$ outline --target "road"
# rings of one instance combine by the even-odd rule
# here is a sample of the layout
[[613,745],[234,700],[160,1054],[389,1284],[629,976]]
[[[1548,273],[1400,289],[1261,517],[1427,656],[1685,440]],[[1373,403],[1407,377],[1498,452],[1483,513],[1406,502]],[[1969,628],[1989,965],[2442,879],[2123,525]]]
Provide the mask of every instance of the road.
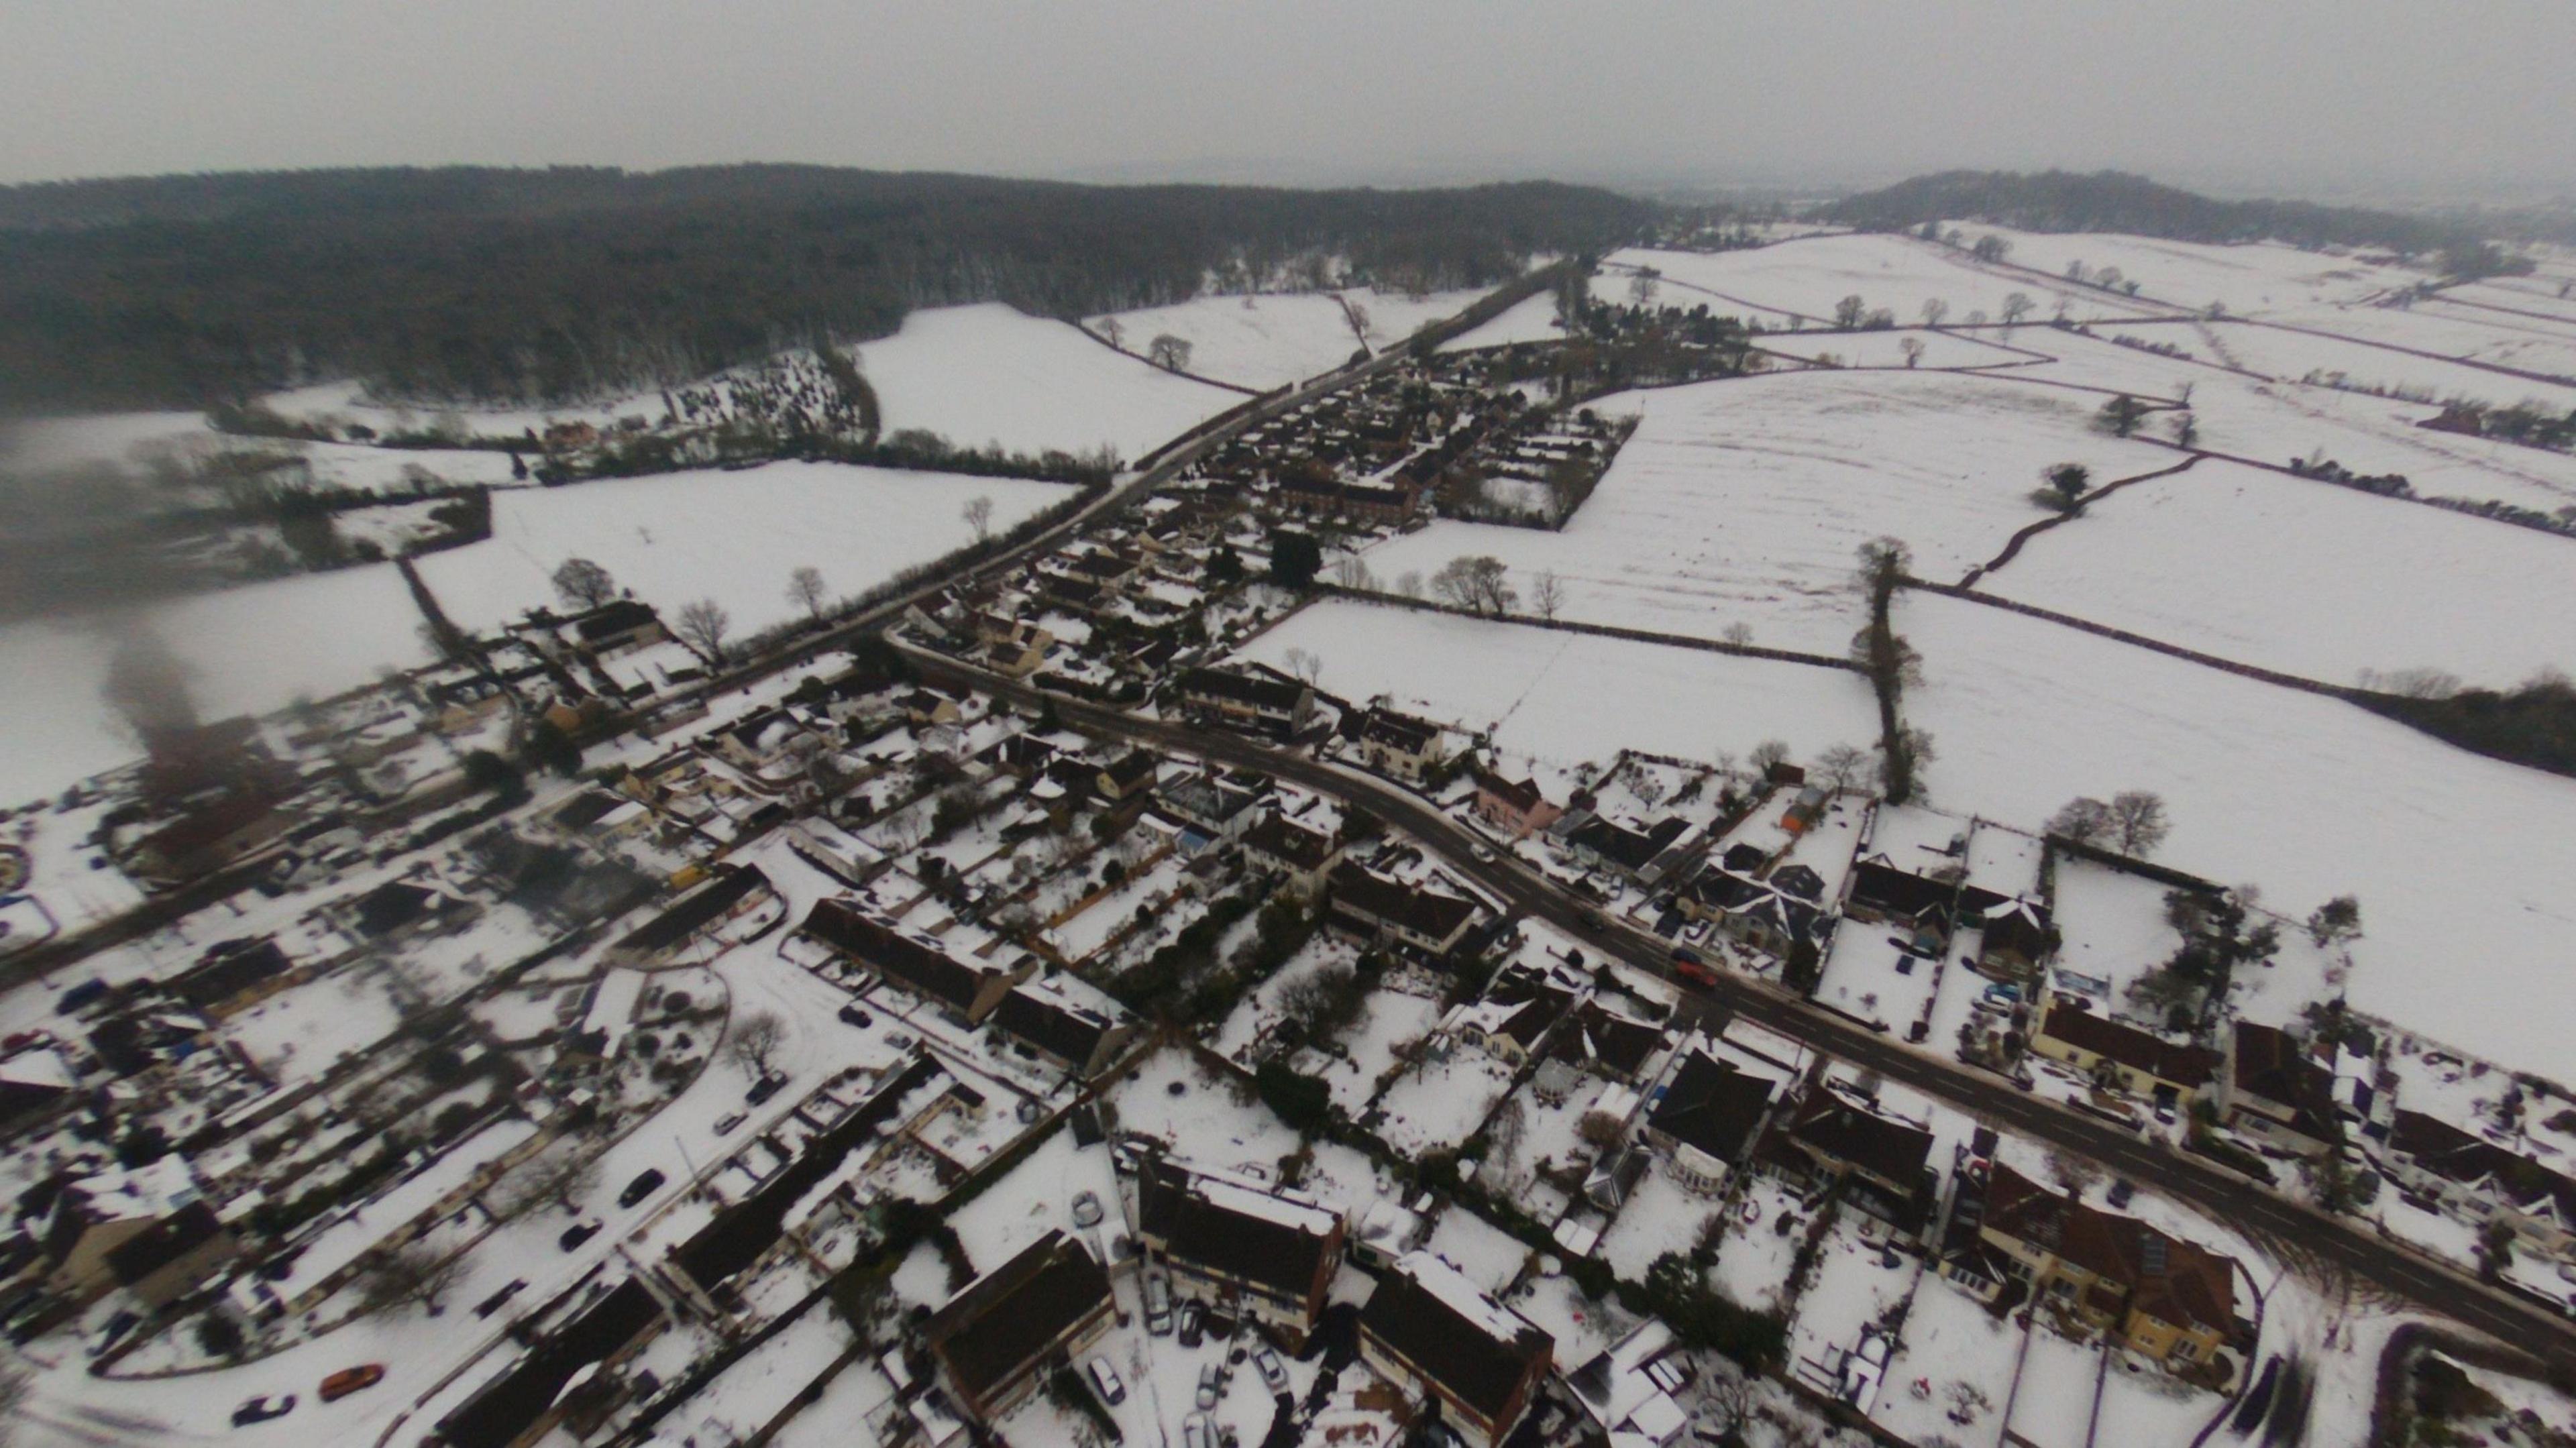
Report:
[[[1815,1006],[1776,983],[1724,974],[1712,988],[1674,982],[1702,1006],[1727,1010],[1968,1111],[1983,1122],[2075,1152],[2240,1229],[2269,1234],[2355,1276],[2540,1356],[2561,1385],[2576,1385],[2576,1323],[2478,1282],[2470,1275],[2289,1198],[2197,1157],[2151,1147],[2132,1132],[2023,1091],[1990,1072],[1908,1047],[1877,1031]],[[1079,728],[1256,770],[1369,809],[1440,853],[1448,866],[1520,913],[1541,919],[1587,946],[1669,978],[1669,941],[1620,923],[1590,924],[1588,903],[1508,856],[1479,857],[1481,839],[1419,797],[1379,780],[1247,737],[1136,716],[1022,684],[924,651],[906,650],[926,677],[1032,706],[1050,699],[1063,719]]]

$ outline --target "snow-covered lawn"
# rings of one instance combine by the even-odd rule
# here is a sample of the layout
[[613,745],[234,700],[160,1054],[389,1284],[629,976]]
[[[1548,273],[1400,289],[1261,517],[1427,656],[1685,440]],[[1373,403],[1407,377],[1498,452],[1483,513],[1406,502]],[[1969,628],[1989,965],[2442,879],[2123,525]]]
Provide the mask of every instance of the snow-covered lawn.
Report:
[[492,540],[424,559],[423,575],[452,617],[468,628],[494,628],[534,606],[558,604],[549,576],[566,557],[583,556],[603,565],[619,584],[670,617],[693,598],[711,597],[728,610],[739,633],[799,616],[802,607],[786,597],[787,576],[798,566],[816,566],[833,595],[853,595],[975,539],[961,511],[971,498],[990,497],[997,532],[1071,493],[1068,487],[1049,483],[787,461],[742,471],[696,471],[497,495]]
[[[1776,328],[1794,314],[1812,326],[1831,318],[1841,298],[1858,294],[1866,308],[1891,310],[1900,323],[1914,322],[1925,299],[1940,298],[1949,304],[1949,320],[1960,321],[1976,309],[1999,321],[2005,296],[2020,291],[2037,302],[2036,317],[2046,319],[2062,298],[2073,321],[2161,314],[2169,309],[2091,289],[2006,271],[1986,272],[1938,246],[1891,234],[1849,234],[1800,239],[1755,249],[1701,254],[1626,247],[1605,259],[1604,275],[1594,283],[1596,294],[1625,302],[1627,282],[1621,269],[1648,265],[1662,273],[1663,286],[1657,300],[1666,305],[1693,306],[1707,292],[1712,311],[1752,316]],[[1733,298],[1752,305],[1729,307],[1719,298]]]
[[1990,608],[1937,597],[1907,596],[1896,625],[1925,655],[1927,683],[1908,692],[1908,712],[1940,745],[1926,781],[1933,795],[2028,829],[2075,795],[2147,788],[2165,797],[2174,829],[2158,860],[2224,882],[2261,884],[2268,907],[2298,918],[2332,895],[2357,894],[2368,936],[2356,947],[2353,1004],[2514,1067],[2553,1072],[2565,1053],[2550,1024],[2576,1000],[2564,946],[2571,919],[2562,884],[2576,868],[2576,782],[2481,758],[2340,702],[2281,689]]
[[1415,571],[1427,578],[1459,554],[1492,554],[1507,564],[1527,608],[1536,573],[1552,569],[1563,581],[1565,618],[1698,637],[1717,637],[1735,622],[1750,626],[1755,643],[1840,655],[1863,620],[1864,604],[1852,581],[1857,547],[1883,535],[1905,540],[1923,577],[1954,578],[1995,555],[2015,530],[2043,517],[2029,499],[2044,465],[2081,461],[2102,481],[2170,465],[2179,459],[2146,444],[2098,435],[2088,425],[2101,399],[2084,393],[1946,373],[1781,373],[1618,396],[1595,404],[1601,412],[1639,412],[1642,421],[1595,492],[1561,533],[1445,520],[1372,549],[1367,563],[1382,581]]
[[2011,1401],[2009,1431],[2032,1448],[2086,1448],[2092,1443],[2097,1376],[2102,1369],[2102,1354],[2098,1349],[2079,1346],[2045,1329],[2034,1329],[2029,1335],[2017,1389]]
[[1900,1254],[1888,1267],[1876,1242],[1862,1240],[1856,1229],[1858,1214],[1846,1214],[1827,1237],[1790,1326],[1789,1351],[1792,1370],[1810,1381],[1833,1381],[1844,1355],[1859,1348],[1864,1329],[1884,1321],[1889,1311],[1908,1297],[1922,1268],[1915,1257]]
[[2216,655],[2337,683],[2355,682],[2363,669],[2440,668],[2480,685],[2510,686],[2544,665],[2576,669],[2576,542],[2490,521],[2218,462],[2205,462],[2184,473],[2139,484],[2091,507],[2083,517],[2037,536],[2011,564],[1979,582],[1991,592]]
[[[1705,1220],[1722,1209],[1714,1198],[1695,1194],[1677,1184],[1659,1159],[1637,1185],[1599,1244],[1597,1254],[1624,1279],[1642,1281],[1655,1260],[1668,1252],[1687,1256],[1696,1243]],[[1730,1221],[1730,1231],[1739,1229]]]
[[[2576,377],[2576,326],[2470,308],[2447,308],[2435,303],[2408,309],[2369,307],[2317,307],[2296,309],[2277,318],[2282,323],[2457,358],[2485,362],[2557,378]],[[2498,392],[2521,380],[2498,375]]]
[[[1754,1309],[1778,1307],[1780,1292],[1786,1284],[1799,1243],[1813,1216],[1798,1208],[1791,1192],[1774,1178],[1751,1176],[1730,1209],[1731,1219],[1712,1270],[1712,1284],[1730,1299]],[[1793,1214],[1793,1224],[1786,1236],[1777,1231],[1776,1222],[1785,1210]]]
[[1067,323],[1028,316],[998,302],[912,312],[897,335],[857,347],[862,370],[880,397],[886,431],[928,429],[963,447],[997,444],[1007,450],[1033,453],[1054,449],[1080,453],[1108,444],[1132,460],[1198,422],[1243,401],[1241,394],[1171,374],[1103,346]]
[[[1872,1416],[1880,1425],[1912,1442],[1945,1436],[1963,1448],[1992,1448],[2002,1440],[2003,1416],[2023,1335],[2020,1329],[1996,1318],[1983,1304],[1934,1275],[1926,1273],[1912,1300],[1901,1336],[1903,1349],[1892,1359]],[[1982,1405],[1961,1391],[1963,1385],[1984,1400]],[[1918,1380],[1928,1388],[1924,1397],[1914,1395]]]
[[1339,601],[1314,605],[1255,642],[1248,656],[1278,665],[1293,647],[1321,657],[1323,686],[1357,701],[1388,693],[1403,707],[1472,730],[1492,729],[1499,749],[1556,765],[1605,760],[1621,747],[1703,759],[1722,749],[1741,755],[1766,738],[1786,741],[1794,758],[1809,759],[1836,743],[1865,743],[1875,734],[1874,709],[1866,684],[1850,672]]
[[1509,1088],[1513,1068],[1478,1048],[1451,1042],[1445,1059],[1426,1061],[1419,1070],[1407,1072],[1388,1088],[1378,1103],[1383,1116],[1376,1126],[1377,1134],[1398,1153],[1410,1157],[1456,1147],[1475,1132]]

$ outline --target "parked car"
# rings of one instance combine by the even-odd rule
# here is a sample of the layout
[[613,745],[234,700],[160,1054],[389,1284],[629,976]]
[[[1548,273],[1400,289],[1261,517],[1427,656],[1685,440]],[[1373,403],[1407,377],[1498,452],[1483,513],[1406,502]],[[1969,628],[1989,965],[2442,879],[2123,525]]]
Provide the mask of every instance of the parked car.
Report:
[[1071,1204],[1072,1219],[1077,1226],[1086,1229],[1097,1225],[1102,1221],[1104,1213],[1100,1201],[1094,1192],[1084,1191],[1076,1195]]
[[601,1231],[602,1224],[595,1219],[568,1227],[558,1238],[560,1249],[568,1252],[577,1248]]
[[524,1278],[512,1280],[479,1302],[473,1310],[478,1318],[488,1318],[520,1291],[524,1290],[528,1284]]
[[843,1005],[837,1012],[837,1018],[844,1023],[859,1028],[866,1028],[873,1025],[873,1018],[872,1014],[854,1002]]
[[629,1182],[619,1195],[618,1203],[621,1208],[631,1208],[662,1186],[666,1180],[665,1174],[659,1169],[648,1169]]
[[1089,1360],[1088,1367],[1092,1383],[1105,1403],[1113,1407],[1123,1402],[1127,1391],[1114,1367],[1105,1356],[1095,1355]]
[[748,1106],[759,1106],[776,1095],[789,1083],[790,1077],[783,1074],[765,1076],[753,1084],[746,1094],[745,1101]]
[[742,1112],[732,1112],[718,1118],[714,1125],[714,1132],[721,1136],[729,1133],[743,1124],[747,1115]]
[[1218,1363],[1210,1362],[1203,1365],[1197,1384],[1195,1399],[1197,1406],[1203,1410],[1213,1409],[1221,1397],[1223,1388],[1222,1368]]
[[2124,1208],[2130,1203],[2135,1191],[2135,1185],[2126,1177],[2115,1178],[2106,1198],[2108,1205],[2113,1208]]
[[1144,1296],[1146,1324],[1149,1334],[1157,1336],[1166,1335],[1172,1331],[1172,1301],[1168,1281],[1162,1274],[1149,1272],[1144,1279]]
[[240,1427],[272,1420],[288,1413],[295,1407],[297,1400],[293,1394],[254,1397],[238,1405],[231,1415],[232,1426]]
[[1274,1394],[1287,1391],[1288,1377],[1283,1363],[1276,1352],[1265,1344],[1252,1353],[1252,1362],[1262,1378],[1264,1383]]
[[1207,1416],[1203,1413],[1196,1413],[1186,1419],[1184,1425],[1184,1448],[1219,1448]]
[[1481,861],[1490,862],[1495,859],[1495,853],[1490,846],[1479,843],[1471,846],[1471,851],[1475,858]]
[[318,1396],[322,1402],[329,1403],[376,1385],[386,1375],[383,1364],[364,1364],[343,1369],[326,1376],[319,1385]]
[[1181,1304],[1178,1319],[1178,1341],[1183,1348],[1196,1348],[1202,1343],[1204,1328],[1204,1308],[1196,1300]]

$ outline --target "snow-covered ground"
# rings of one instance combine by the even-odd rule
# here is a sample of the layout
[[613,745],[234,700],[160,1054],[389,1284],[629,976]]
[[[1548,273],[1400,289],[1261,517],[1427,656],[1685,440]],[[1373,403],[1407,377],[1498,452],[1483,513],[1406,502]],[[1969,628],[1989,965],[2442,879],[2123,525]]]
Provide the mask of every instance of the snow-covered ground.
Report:
[[2435,667],[2483,685],[2512,685],[2545,665],[2576,671],[2576,542],[2492,521],[2223,463],[2204,462],[2183,473],[2138,484],[2092,506],[2083,517],[2036,536],[2012,563],[1980,580],[1986,591],[2236,660],[2339,683],[2354,682],[2359,671]]
[[[2542,321],[2484,310],[2428,303],[2409,309],[2374,307],[2316,307],[2295,309],[2277,318],[2280,322],[2356,338],[2509,367],[2561,379],[2576,377],[2576,325]],[[2498,391],[2519,380],[2499,376]]]
[[1837,743],[1864,743],[1874,735],[1874,704],[1864,681],[1848,671],[1760,660],[1351,602],[1327,602],[1310,607],[1259,639],[1246,653],[1256,660],[1279,665],[1293,647],[1321,656],[1323,686],[1356,701],[1387,693],[1405,708],[1473,730],[1492,730],[1497,746],[1512,754],[1561,764],[1606,759],[1620,747],[1705,759],[1721,749],[1741,755],[1768,738],[1784,740],[1795,758],[1808,759]]
[[1933,735],[1939,752],[1925,779],[1933,797],[2029,829],[2072,797],[2143,788],[2163,795],[2174,826],[2158,860],[2227,883],[2258,883],[2268,907],[2298,917],[2335,894],[2357,894],[2366,926],[2350,991],[2355,1006],[2508,1065],[2549,1074],[2564,1060],[2552,1022],[2576,1000],[2564,943],[2572,920],[2562,884],[2576,868],[2576,782],[2482,758],[2346,704],[2256,682],[1989,607],[1911,594],[1898,604],[1897,627],[1925,656],[1926,684],[1908,691],[1908,717]]
[[[1330,371],[1348,360],[1363,343],[1339,297],[1345,299],[1367,319],[1366,343],[1374,351],[1398,344],[1425,323],[1454,316],[1482,295],[1474,291],[1435,292],[1418,299],[1361,287],[1329,292],[1211,295],[1172,305],[1113,314],[1125,349],[1141,355],[1158,335],[1174,335],[1192,344],[1188,371],[1207,378],[1263,391]],[[1091,318],[1084,325],[1098,333],[1105,318]]]
[[1736,622],[1749,625],[1758,644],[1840,655],[1864,620],[1864,603],[1853,581],[1858,546],[1882,535],[1904,539],[1924,577],[1953,578],[1994,556],[2014,531],[2044,516],[2029,499],[2044,465],[2079,460],[2105,481],[2175,463],[2169,451],[2093,433],[2088,424],[2100,400],[2085,393],[1940,373],[1786,373],[1620,395],[1595,405],[1603,412],[1639,412],[1642,421],[1594,493],[1561,533],[1445,520],[1372,549],[1367,562],[1380,580],[1432,574],[1458,554],[1491,554],[1508,564],[1526,605],[1535,573],[1552,569],[1564,582],[1563,618],[1712,638]]
[[2273,242],[2221,245],[2102,233],[2032,233],[1978,223],[1956,223],[1971,242],[1990,234],[2011,243],[2007,262],[2060,278],[2070,263],[2081,263],[2090,277],[2114,267],[2126,280],[2140,283],[2140,296],[2199,310],[2216,301],[2236,316],[2269,313],[2300,306],[2353,302],[2425,281],[2426,273]]
[[1554,341],[1561,338],[1563,333],[1556,320],[1558,305],[1554,292],[1543,292],[1516,303],[1490,320],[1444,343],[1440,351],[1453,352],[1518,343]]
[[856,347],[861,367],[880,398],[885,430],[926,429],[968,448],[995,445],[1014,452],[1085,452],[1107,444],[1130,460],[1243,399],[1240,393],[1166,373],[1135,357],[1121,355],[1063,322],[1031,317],[998,302],[913,312],[895,336]]
[[[1828,322],[1841,298],[1857,294],[1867,309],[1888,309],[1901,324],[1916,321],[1923,302],[1936,297],[1948,303],[1950,321],[1964,321],[1972,310],[1999,322],[2005,297],[2019,291],[2036,302],[2035,319],[2046,320],[2063,300],[2073,321],[2169,314],[2170,308],[2009,271],[1985,271],[1938,246],[1891,234],[1849,234],[1793,240],[1755,249],[1703,254],[1626,247],[1605,259],[1604,275],[1594,283],[1596,294],[1625,301],[1628,269],[1651,266],[1662,275],[1662,304],[1693,305],[1706,293],[1713,312],[1739,314],[1776,328],[1797,317],[1810,327]],[[1728,306],[1726,297],[1749,305]]]

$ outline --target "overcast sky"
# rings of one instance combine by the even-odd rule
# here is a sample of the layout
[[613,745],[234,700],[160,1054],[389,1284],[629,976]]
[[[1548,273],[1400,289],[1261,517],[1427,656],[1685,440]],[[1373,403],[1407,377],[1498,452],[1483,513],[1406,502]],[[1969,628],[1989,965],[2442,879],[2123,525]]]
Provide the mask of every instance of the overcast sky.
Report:
[[2576,1],[2194,0],[1983,0],[1866,4],[1707,0],[1538,7],[1493,0],[1283,0],[1185,5],[1127,0],[929,0],[905,5],[769,0],[0,0],[0,181],[220,169],[407,163],[666,165],[767,159],[1081,178],[1415,182],[1547,175],[1638,183],[1873,182],[1940,167],[2114,166],[2222,188],[2307,193],[2576,187]]

